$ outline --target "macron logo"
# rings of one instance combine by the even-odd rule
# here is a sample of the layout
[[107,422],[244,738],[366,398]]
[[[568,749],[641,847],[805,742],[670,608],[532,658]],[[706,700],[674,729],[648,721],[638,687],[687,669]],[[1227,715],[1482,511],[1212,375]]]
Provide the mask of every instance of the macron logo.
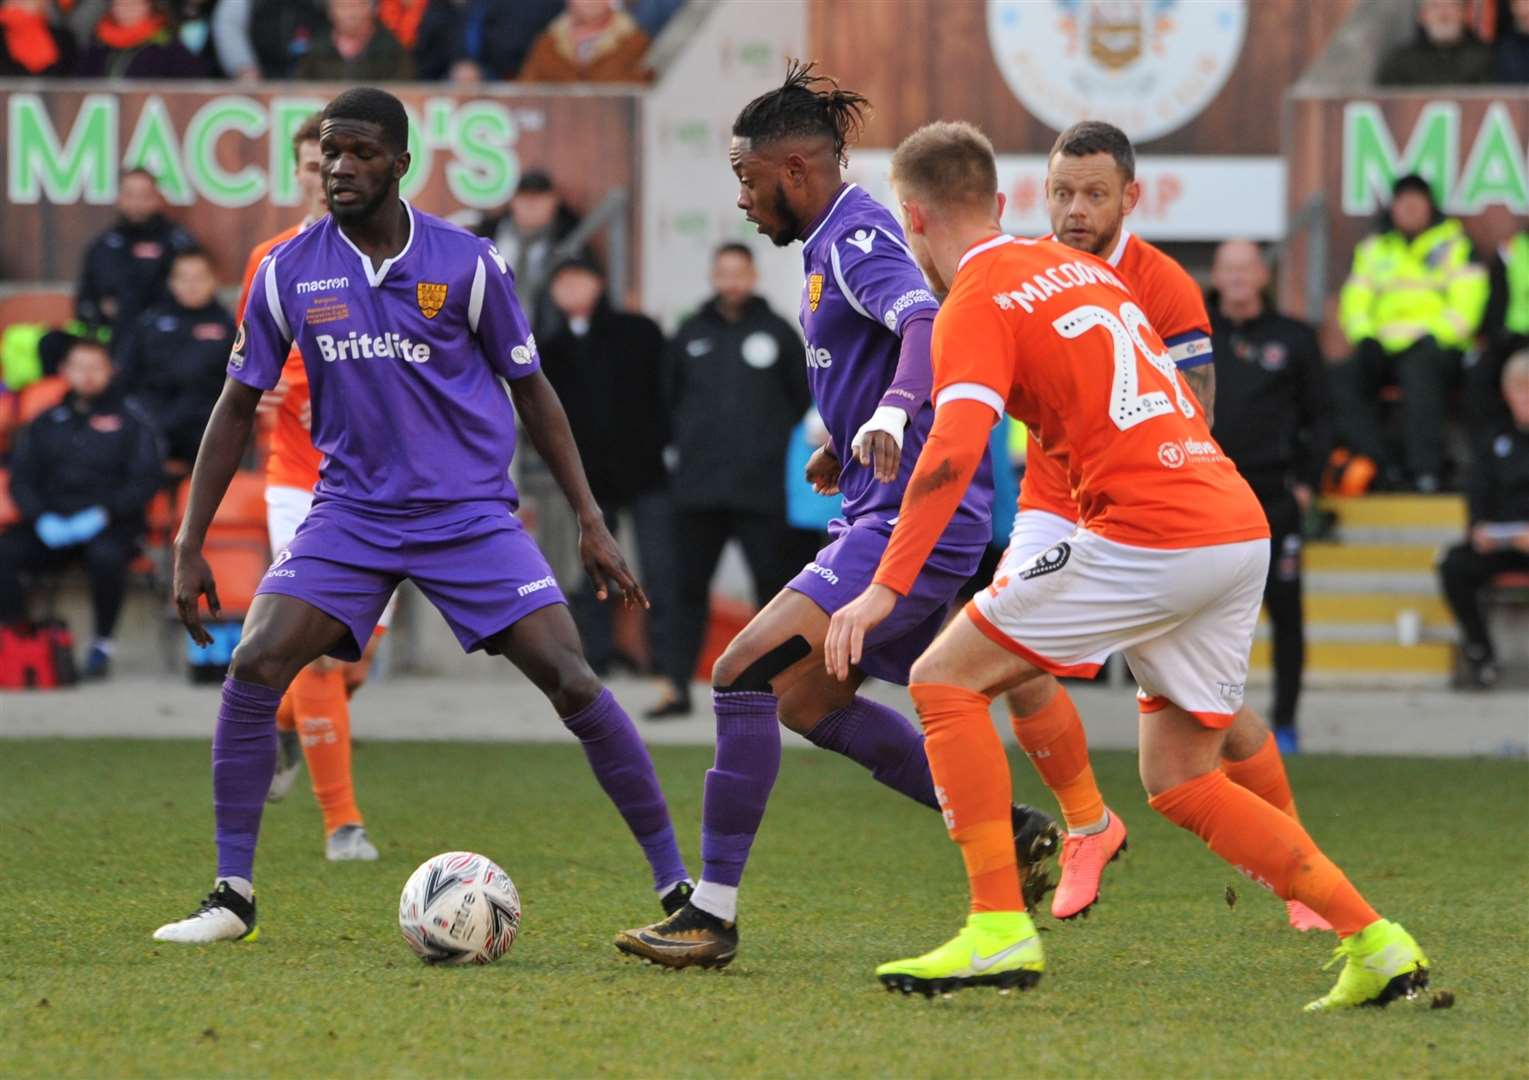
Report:
[[556,582],[554,577],[550,575],[541,579],[535,580],[519,587],[516,592],[519,597],[525,597],[533,593],[556,586]]
[[299,282],[295,285],[295,290],[299,295],[344,288],[348,288],[350,284],[348,277],[339,277]]
[[829,568],[821,565],[815,562],[811,562],[804,568],[805,572],[819,576],[821,578],[830,585],[836,586],[839,582],[839,576]]
[[846,241],[866,254],[871,252],[875,237],[875,232],[863,228],[858,230],[851,236],[847,237]]

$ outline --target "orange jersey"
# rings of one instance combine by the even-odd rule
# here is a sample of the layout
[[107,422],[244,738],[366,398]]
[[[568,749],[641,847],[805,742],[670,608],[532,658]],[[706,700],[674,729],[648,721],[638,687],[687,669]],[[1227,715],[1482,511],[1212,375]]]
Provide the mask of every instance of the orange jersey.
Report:
[[896,529],[875,580],[905,594],[980,458],[989,433],[972,419],[1007,413],[1027,424],[1047,446],[1066,446],[1069,488],[1077,492],[1080,522],[1090,531],[1114,542],[1143,548],[1182,549],[1269,538],[1268,524],[1252,491],[1212,439],[1199,406],[1130,289],[1107,263],[1050,241],[1024,241],[1001,235],[971,248],[962,259],[949,294],[936,320],[932,350],[936,423],[909,484]]
[[[282,370],[281,379],[287,386],[287,393],[276,413],[270,449],[266,464],[266,481],[268,486],[286,486],[312,491],[318,483],[322,454],[313,447],[311,435],[302,422],[302,412],[310,397],[309,383],[301,354],[294,344]],[[303,227],[300,223],[255,246],[246,264],[236,318],[242,319],[252,279],[262,260],[276,246],[299,233]]]
[[[1184,268],[1160,249],[1125,230],[1108,261],[1136,295],[1149,321],[1167,344],[1175,362],[1185,369],[1212,361],[1210,321],[1200,288]],[[1019,508],[1044,510],[1070,520],[1079,519],[1078,501],[1069,485],[1065,447],[1035,444],[1027,455],[1025,472],[1020,487]]]

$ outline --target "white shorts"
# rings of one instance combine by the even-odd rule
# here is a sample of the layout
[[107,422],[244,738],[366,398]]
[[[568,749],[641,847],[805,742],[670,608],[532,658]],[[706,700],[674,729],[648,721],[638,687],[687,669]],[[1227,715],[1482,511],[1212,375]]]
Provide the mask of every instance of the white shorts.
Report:
[[1172,702],[1212,728],[1228,726],[1243,702],[1251,646],[1267,573],[1270,543],[1263,539],[1188,549],[1149,549],[1118,544],[1080,528],[1067,538],[1026,559],[1013,550],[1001,562],[991,586],[977,595],[967,612],[984,635],[1054,675],[1093,676],[1110,653],[1122,651],[1139,686],[1142,711],[1152,711]]
[[1030,558],[1067,539],[1079,528],[1076,522],[1047,511],[1032,509],[1021,509],[1016,515],[1003,561],[1028,562]]
[[[311,507],[314,495],[312,491],[288,486],[267,486],[265,493],[267,509],[268,531],[271,550],[274,555],[288,547]],[[377,629],[384,631],[389,628],[397,605],[396,592],[388,602],[378,620]]]

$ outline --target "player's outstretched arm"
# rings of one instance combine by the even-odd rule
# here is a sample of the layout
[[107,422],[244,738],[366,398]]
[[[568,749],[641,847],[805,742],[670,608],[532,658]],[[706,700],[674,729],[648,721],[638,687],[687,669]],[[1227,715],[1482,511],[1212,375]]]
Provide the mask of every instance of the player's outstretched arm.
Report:
[[193,468],[189,495],[181,527],[174,544],[173,596],[180,619],[198,645],[210,644],[212,639],[201,623],[199,600],[206,594],[210,611],[216,616],[220,609],[214,578],[202,552],[207,530],[241,460],[249,440],[261,391],[229,377],[209,420]]
[[649,602],[605,524],[604,517],[590,490],[579,452],[560,401],[544,373],[537,371],[509,382],[514,406],[538,452],[546,462],[577,516],[581,530],[580,545],[581,559],[600,600],[606,600],[613,585],[627,604],[637,603],[649,608]]

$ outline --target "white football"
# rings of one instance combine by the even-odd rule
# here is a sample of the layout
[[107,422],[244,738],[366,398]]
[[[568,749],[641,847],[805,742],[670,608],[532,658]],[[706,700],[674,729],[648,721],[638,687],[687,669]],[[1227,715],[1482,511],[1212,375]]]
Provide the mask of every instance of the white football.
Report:
[[402,934],[415,953],[427,963],[444,965],[487,964],[505,954],[516,940],[522,909],[516,887],[503,869],[483,855],[467,852],[448,852],[433,857],[418,867],[406,882],[400,901],[399,921]]

